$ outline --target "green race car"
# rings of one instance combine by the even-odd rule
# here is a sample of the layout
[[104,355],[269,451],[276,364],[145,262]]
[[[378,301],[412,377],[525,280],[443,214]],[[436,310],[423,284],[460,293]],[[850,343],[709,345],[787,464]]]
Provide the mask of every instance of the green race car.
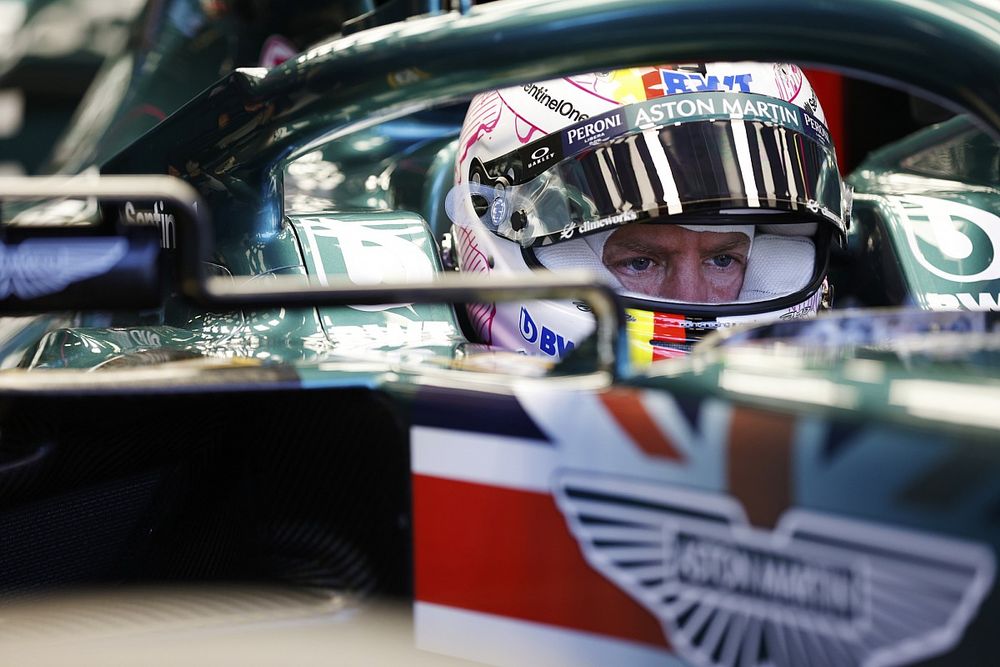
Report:
[[[477,7],[421,7],[413,17],[391,2],[344,21],[357,8],[343,4],[326,40],[288,39],[291,58],[272,67],[241,67],[200,91],[142,60],[119,59],[118,136],[101,130],[53,163],[71,176],[0,180],[5,218],[0,273],[2,320],[0,388],[0,589],[12,595],[86,584],[273,584],[318,601],[294,623],[363,615],[385,597],[403,602],[409,660],[438,654],[490,664],[846,665],[995,663],[997,511],[1000,506],[1000,362],[995,312],[1000,310],[1000,151],[1000,12],[974,0],[928,3],[873,0],[576,2],[500,0]],[[702,241],[727,232],[732,240],[706,254],[714,276],[767,256],[809,237],[808,281],[757,301],[654,297],[635,282],[659,262],[656,247],[612,261],[618,232],[669,228]],[[219,27],[206,5],[177,1],[161,7],[172,45]],[[554,263],[552,250],[604,234],[596,275]],[[932,125],[901,120],[879,137],[875,129],[906,92],[923,96]],[[147,91],[184,102],[126,132]],[[716,151],[729,156],[691,178],[673,159]],[[856,153],[842,182],[833,143]],[[66,137],[83,134],[84,106]],[[685,232],[662,222],[684,212]],[[274,608],[255,598],[254,619]],[[750,209],[773,211],[748,226]]]

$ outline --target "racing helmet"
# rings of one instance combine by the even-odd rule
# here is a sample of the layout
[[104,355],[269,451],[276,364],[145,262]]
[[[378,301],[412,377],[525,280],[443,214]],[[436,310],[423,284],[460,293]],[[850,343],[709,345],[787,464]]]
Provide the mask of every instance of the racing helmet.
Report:
[[[709,63],[636,68],[579,75],[482,93],[472,100],[460,135],[453,189],[448,198],[455,260],[460,271],[518,273],[539,270],[589,269],[616,288],[627,307],[629,345],[633,361],[642,362],[684,354],[708,331],[741,323],[805,317],[828,305],[827,266],[831,242],[842,240],[849,222],[850,192],[841,179],[823,110],[802,70],[791,64]],[[535,301],[467,305],[469,323],[481,342],[527,353],[562,357],[593,330],[593,317],[583,302]]]

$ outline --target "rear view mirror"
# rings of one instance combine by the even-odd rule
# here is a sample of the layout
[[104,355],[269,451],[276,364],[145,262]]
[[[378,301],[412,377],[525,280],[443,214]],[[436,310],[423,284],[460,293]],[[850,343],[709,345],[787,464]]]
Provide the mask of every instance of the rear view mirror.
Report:
[[59,207],[39,206],[19,215],[11,224],[0,225],[0,315],[59,310],[119,310],[158,307],[163,300],[165,263],[161,249],[163,227],[150,224],[132,224],[114,212],[119,209],[150,208],[161,204],[148,205],[144,202],[165,202],[172,207],[188,211],[199,196],[186,184],[170,177],[149,176],[109,177],[79,176],[75,177],[0,177],[0,202],[8,206],[12,203],[63,198],[95,198],[106,215],[89,224],[68,221],[58,214]]
[[[267,285],[210,276],[205,263],[211,252],[212,230],[206,207],[192,185],[171,176],[96,176],[92,177],[0,177],[0,203],[55,198],[97,197],[105,214],[96,225],[45,224],[44,215],[30,225],[0,225],[0,315],[58,310],[119,310],[158,307],[163,301],[169,267],[175,268],[176,287],[182,299],[213,310],[362,305],[393,303],[467,303],[533,298],[579,299],[596,318],[598,364],[604,369],[621,376],[627,364],[624,309],[610,286],[595,283],[591,274],[569,272],[540,276],[528,283],[518,276],[454,275],[427,281],[360,285],[347,281],[314,281],[308,276],[274,276]],[[164,250],[159,246],[168,238],[176,240],[176,250]],[[153,212],[139,217],[138,211]]]

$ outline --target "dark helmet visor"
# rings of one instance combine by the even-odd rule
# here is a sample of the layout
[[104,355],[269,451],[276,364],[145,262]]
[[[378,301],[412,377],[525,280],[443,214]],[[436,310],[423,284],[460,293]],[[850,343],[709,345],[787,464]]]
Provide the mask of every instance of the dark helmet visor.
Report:
[[630,106],[580,122],[486,163],[473,160],[466,195],[471,197],[477,214],[492,232],[527,247],[548,244],[650,218],[730,208],[763,208],[792,211],[825,219],[844,232],[849,205],[826,129],[819,120],[797,106],[759,95],[714,92],[683,94]]

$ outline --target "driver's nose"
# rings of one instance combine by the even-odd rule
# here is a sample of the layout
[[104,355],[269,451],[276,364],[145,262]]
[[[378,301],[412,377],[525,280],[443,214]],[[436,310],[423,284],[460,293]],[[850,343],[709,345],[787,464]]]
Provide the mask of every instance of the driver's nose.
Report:
[[690,302],[699,302],[703,303],[708,301],[708,286],[700,270],[698,259],[680,256],[675,258],[665,273],[658,296],[663,299]]

